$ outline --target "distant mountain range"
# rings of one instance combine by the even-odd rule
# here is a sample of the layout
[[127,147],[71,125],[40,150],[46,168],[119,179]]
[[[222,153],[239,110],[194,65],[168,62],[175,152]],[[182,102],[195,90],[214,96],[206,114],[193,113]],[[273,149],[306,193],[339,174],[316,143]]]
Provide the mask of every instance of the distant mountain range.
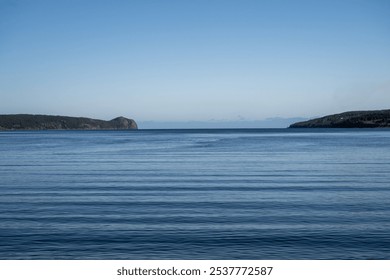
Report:
[[346,112],[338,114],[330,115],[319,118],[312,119],[307,121],[297,122],[290,125],[290,128],[386,128],[390,128],[390,110],[375,110],[371,111],[354,111]]
[[109,121],[80,117],[57,116],[49,115],[12,114],[8,115],[0,115],[0,130],[76,130],[112,130],[133,129],[137,129],[137,123],[132,119],[121,117],[116,118]]
[[247,128],[284,128],[288,127],[291,123],[296,122],[307,120],[307,118],[269,118],[261,120],[218,120],[196,121],[138,121],[139,127],[143,129],[210,129],[219,128],[224,129]]

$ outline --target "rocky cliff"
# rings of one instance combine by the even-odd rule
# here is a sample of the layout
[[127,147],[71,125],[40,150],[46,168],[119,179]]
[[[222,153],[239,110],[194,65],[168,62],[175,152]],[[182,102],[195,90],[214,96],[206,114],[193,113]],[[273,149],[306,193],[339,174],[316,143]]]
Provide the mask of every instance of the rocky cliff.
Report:
[[111,130],[134,129],[138,128],[136,123],[133,119],[128,119],[123,117],[119,117],[109,121],[80,117],[57,116],[49,115],[40,115],[18,114],[13,115],[0,115],[0,130],[48,130],[52,129],[61,130],[68,130],[66,129],[75,130]]
[[295,124],[290,125],[290,128],[386,128],[386,127],[390,128],[390,110],[377,110],[373,111],[356,111],[346,112],[338,114],[330,115],[306,121],[294,123]]

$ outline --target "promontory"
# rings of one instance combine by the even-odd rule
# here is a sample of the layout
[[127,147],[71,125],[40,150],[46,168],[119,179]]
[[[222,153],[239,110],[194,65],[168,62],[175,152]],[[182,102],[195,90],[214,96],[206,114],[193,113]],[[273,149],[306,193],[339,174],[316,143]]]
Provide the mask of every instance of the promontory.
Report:
[[291,128],[390,128],[390,109],[384,110],[362,111],[353,111],[337,114],[325,116],[323,117],[295,123],[289,126]]
[[136,123],[133,119],[129,119],[124,117],[118,117],[108,121],[82,117],[70,117],[66,116],[44,115],[20,114],[8,114],[6,115],[0,115],[0,130],[121,130],[136,129],[138,128]]

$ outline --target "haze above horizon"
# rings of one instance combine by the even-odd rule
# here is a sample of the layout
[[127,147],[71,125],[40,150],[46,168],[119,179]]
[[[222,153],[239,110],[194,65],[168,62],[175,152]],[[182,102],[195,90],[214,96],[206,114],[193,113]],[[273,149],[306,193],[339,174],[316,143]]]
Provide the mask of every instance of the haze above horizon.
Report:
[[205,122],[219,120],[235,122],[280,118],[311,117],[356,110],[370,110],[390,108],[390,1],[368,1],[356,0],[334,1],[248,1],[140,1],[24,1],[0,0],[0,114],[24,113],[81,116],[109,119],[121,115],[132,118],[139,122],[157,121],[166,122],[190,121]]

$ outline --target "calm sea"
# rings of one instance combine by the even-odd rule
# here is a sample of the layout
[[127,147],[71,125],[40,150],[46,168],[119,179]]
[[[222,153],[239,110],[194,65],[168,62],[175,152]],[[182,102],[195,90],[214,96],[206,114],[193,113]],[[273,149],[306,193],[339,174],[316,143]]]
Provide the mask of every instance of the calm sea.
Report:
[[150,130],[128,131],[23,131],[0,132],[0,259],[390,259],[390,130],[296,129],[255,129],[251,130]]

